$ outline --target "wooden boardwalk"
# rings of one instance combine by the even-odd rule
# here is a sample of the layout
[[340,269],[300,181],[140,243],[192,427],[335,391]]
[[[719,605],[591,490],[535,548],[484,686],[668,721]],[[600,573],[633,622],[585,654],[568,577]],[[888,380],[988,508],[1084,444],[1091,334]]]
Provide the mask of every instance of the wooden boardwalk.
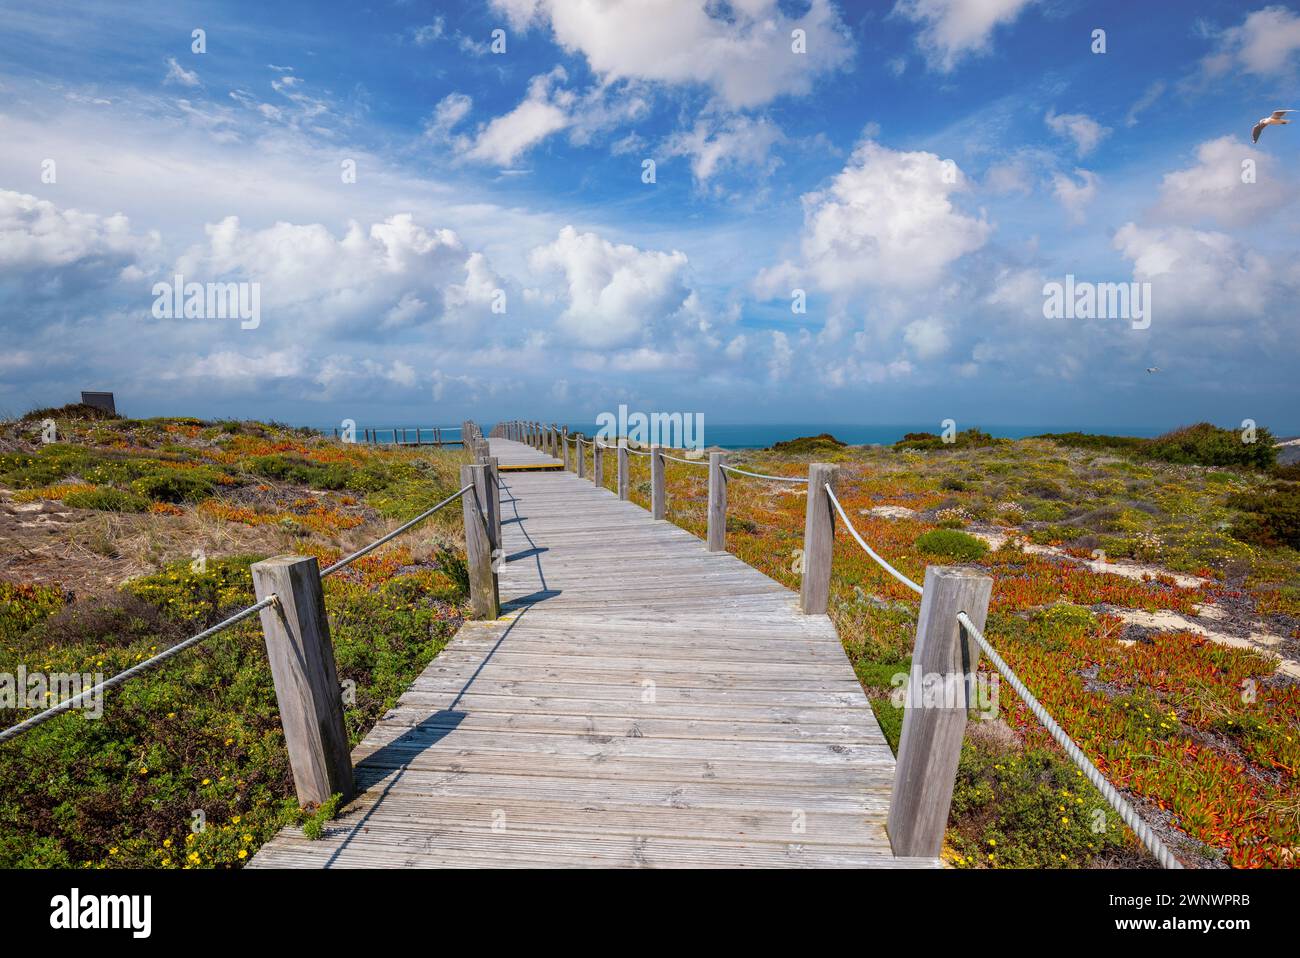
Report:
[[[316,842],[289,828],[261,849],[251,867],[643,867],[937,866],[937,859],[895,859],[884,829],[895,763],[828,617],[800,615],[794,594],[729,554],[707,552],[703,541],[569,472],[521,472],[502,476],[504,566],[500,571],[501,620],[467,624],[353,753],[359,796]],[[532,462],[541,454],[520,443],[493,438],[490,447],[502,465]]]

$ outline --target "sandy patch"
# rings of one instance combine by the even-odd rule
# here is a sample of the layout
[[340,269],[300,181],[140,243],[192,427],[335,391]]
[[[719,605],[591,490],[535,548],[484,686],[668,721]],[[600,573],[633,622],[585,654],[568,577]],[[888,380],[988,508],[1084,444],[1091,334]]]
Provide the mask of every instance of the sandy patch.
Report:
[[[1271,649],[1284,641],[1281,637],[1265,631],[1253,631],[1246,637],[1235,636],[1207,628],[1175,612],[1167,611],[1149,612],[1137,610],[1117,610],[1112,613],[1126,623],[1168,632],[1184,631],[1205,637],[1218,644],[1252,651],[1278,657],[1276,670],[1300,680],[1300,663],[1281,657]],[[1213,606],[1205,606],[1201,615]],[[1123,644],[1132,644],[1130,640]]]
[[[1158,566],[1123,560],[1082,559],[1072,555],[1057,547],[1024,542],[1020,545],[1027,554],[1043,555],[1063,559],[1088,568],[1093,572],[1114,574],[1139,581],[1160,576],[1168,577],[1180,588],[1197,588],[1210,584],[1210,580],[1201,577],[1171,572]],[[1005,533],[965,530],[970,534],[985,541],[993,549],[1000,548],[1010,537]]]

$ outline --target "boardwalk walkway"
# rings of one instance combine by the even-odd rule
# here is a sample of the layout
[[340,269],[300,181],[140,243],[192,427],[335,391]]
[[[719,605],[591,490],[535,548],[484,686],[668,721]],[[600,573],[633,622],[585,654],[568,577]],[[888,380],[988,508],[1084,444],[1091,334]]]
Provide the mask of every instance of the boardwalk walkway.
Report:
[[[258,867],[431,866],[542,867],[935,866],[936,860],[894,858],[884,828],[895,762],[828,618],[798,614],[794,594],[729,554],[708,552],[702,540],[569,472],[522,472],[503,475],[502,619],[467,624],[354,752],[359,796],[317,842],[290,828],[261,849],[251,864]],[[502,465],[537,461],[538,452],[520,443],[492,438],[490,446]]]

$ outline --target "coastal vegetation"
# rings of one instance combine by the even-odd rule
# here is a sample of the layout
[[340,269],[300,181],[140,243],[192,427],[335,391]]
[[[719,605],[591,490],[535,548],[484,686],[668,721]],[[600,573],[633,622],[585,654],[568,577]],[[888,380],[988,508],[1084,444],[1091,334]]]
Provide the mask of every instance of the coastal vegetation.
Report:
[[[88,407],[42,410],[0,428],[0,528],[5,558],[0,574],[0,675],[33,672],[112,676],[252,603],[251,561],[285,552],[315,556],[324,566],[456,490],[460,448],[407,450],[341,444],[306,431],[252,422],[114,418]],[[0,867],[230,867],[242,864],[287,822],[318,828],[329,809],[298,810],[260,629],[253,617],[115,690],[98,720],[70,712],[0,746]],[[323,583],[339,677],[346,687],[345,722],[354,745],[454,634],[465,614],[466,585],[459,511],[450,509]],[[4,710],[6,728],[37,711],[29,708]],[[57,442],[43,442],[41,422],[56,422]]]

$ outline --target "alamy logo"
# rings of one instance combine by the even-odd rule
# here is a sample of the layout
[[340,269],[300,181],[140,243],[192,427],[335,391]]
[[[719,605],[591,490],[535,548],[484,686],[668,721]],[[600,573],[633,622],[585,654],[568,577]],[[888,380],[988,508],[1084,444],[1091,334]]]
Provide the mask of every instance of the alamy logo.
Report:
[[28,672],[24,666],[19,666],[16,674],[0,672],[0,709],[43,709],[63,701],[84,697],[75,707],[84,710],[88,717],[97,719],[103,716],[103,691],[91,693],[104,681],[103,673],[58,673]]
[[186,283],[183,275],[175,274],[172,283],[158,282],[152,288],[153,299],[152,316],[161,319],[181,318],[192,319],[240,319],[241,329],[256,329],[260,324],[260,282],[195,283]]
[[700,455],[704,448],[704,422],[702,413],[658,413],[628,412],[627,404],[620,404],[617,413],[603,412],[597,415],[596,422],[598,428],[597,439],[604,442],[624,437],[631,443],[643,446],[655,445],[687,450],[689,454]]
[[1110,319],[1129,320],[1133,329],[1144,330],[1151,326],[1151,283],[1094,283],[1086,281],[1076,281],[1073,274],[1067,274],[1064,284],[1054,281],[1046,283],[1043,288],[1044,303],[1043,314],[1046,319]]
[[136,939],[149,938],[151,933],[151,895],[83,895],[74,886],[68,895],[58,895],[51,899],[50,927],[59,930],[92,929],[130,929]]

